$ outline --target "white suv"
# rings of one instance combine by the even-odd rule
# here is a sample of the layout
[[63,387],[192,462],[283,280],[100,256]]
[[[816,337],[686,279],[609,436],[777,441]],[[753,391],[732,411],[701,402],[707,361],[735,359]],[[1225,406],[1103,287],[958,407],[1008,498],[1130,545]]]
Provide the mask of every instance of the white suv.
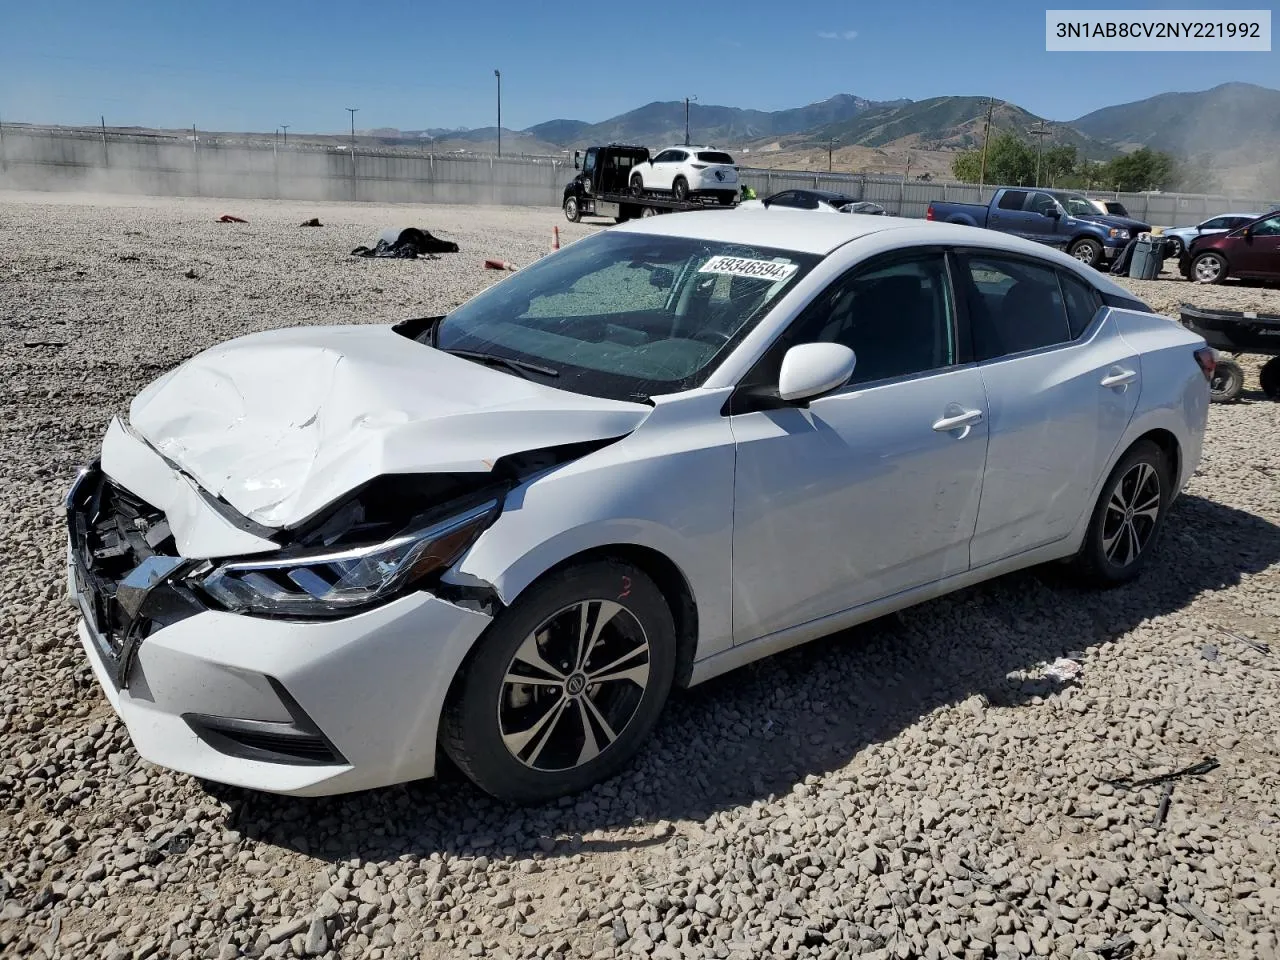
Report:
[[650,191],[670,192],[678,201],[699,196],[714,197],[726,205],[733,203],[738,196],[739,182],[737,167],[730,154],[705,146],[681,146],[665,148],[651,159],[634,167],[629,183],[633,194],[641,196]]

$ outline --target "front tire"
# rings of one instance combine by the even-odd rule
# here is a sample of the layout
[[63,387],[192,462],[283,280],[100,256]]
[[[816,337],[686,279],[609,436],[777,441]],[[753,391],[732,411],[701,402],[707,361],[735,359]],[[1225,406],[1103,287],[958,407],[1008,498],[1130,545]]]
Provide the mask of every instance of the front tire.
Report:
[[1210,399],[1214,402],[1233,402],[1239,399],[1243,391],[1244,383],[1244,374],[1243,369],[1238,362],[1228,359],[1219,358],[1216,362],[1210,381]]
[[1172,499],[1174,481],[1170,464],[1161,449],[1154,442],[1143,440],[1136,444],[1122,457],[1103,486],[1081,548],[1074,561],[1077,572],[1087,582],[1100,587],[1117,586],[1135,579],[1148,562],[1163,527],[1166,511]]
[[1225,260],[1220,254],[1213,252],[1207,252],[1196,256],[1190,266],[1190,277],[1193,282],[1205,284],[1218,284],[1223,282],[1228,274],[1228,268]]
[[682,176],[677,176],[673,182],[672,187],[672,192],[675,199],[680,202],[684,202],[688,200],[689,194],[689,188],[688,181]]
[[617,773],[634,756],[655,725],[671,688],[676,660],[676,632],[670,608],[659,589],[642,570],[617,561],[595,561],[564,569],[529,589],[489,627],[451,689],[441,723],[441,744],[452,760],[480,788],[500,799],[521,803],[536,803],[576,793]]
[[1179,237],[1174,236],[1166,238],[1171,252],[1167,254],[1166,258],[1180,259],[1184,253],[1184,245],[1182,241]]
[[570,222],[577,223],[581,221],[581,212],[579,204],[575,197],[567,197],[564,201],[563,208],[566,219]]
[[1082,238],[1073,243],[1068,251],[1075,259],[1088,266],[1096,267],[1101,262],[1103,250],[1102,245],[1096,240],[1089,238]]
[[633,197],[640,198],[644,196],[645,190],[643,180],[641,175],[637,173],[633,175],[630,181],[630,190]]

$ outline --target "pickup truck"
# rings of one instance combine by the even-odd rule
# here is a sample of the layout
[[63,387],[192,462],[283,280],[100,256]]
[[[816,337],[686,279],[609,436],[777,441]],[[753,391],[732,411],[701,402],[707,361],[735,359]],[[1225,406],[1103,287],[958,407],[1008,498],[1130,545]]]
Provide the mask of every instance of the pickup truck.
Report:
[[925,219],[989,228],[1061,248],[1086,265],[1102,267],[1121,253],[1132,237],[1152,229],[1149,225],[1131,218],[1099,213],[1091,201],[1082,195],[1067,192],[1029,188],[1001,188],[996,191],[989,205],[935,201],[930,203]]

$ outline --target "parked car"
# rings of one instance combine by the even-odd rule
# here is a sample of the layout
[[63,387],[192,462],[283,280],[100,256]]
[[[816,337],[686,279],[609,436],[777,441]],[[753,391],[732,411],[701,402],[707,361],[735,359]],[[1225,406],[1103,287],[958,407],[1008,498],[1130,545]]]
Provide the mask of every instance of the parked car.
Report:
[[580,790],[622,769],[648,736],[673,686],[692,686],[770,653],[1019,568],[1068,558],[1091,583],[1128,582],[1150,561],[1172,500],[1199,463],[1213,354],[1198,335],[1150,310],[1113,281],[1058,251],[995,232],[895,218],[809,217],[710,211],[638,220],[586,237],[517,271],[446,315],[398,323],[282,329],[242,337],[204,351],[147,386],[108,427],[98,462],[83,471],[68,494],[70,589],[82,613],[78,634],[100,684],[146,760],[205,778],[278,793],[318,796],[432,776],[439,746],[485,791],[515,801],[539,801]]
[[1093,198],[1089,199],[1090,204],[1097,213],[1125,218],[1131,218],[1124,204],[1115,200],[1108,200]]
[[1081,195],[1056,191],[1024,188],[1002,188],[997,190],[988,205],[934,201],[928,207],[925,219],[984,227],[1061,248],[1085,265],[1100,267],[1120,254],[1131,238],[1150,230],[1150,225],[1130,218],[1099,214],[1089,199]]
[[728,206],[738,198],[739,180],[737,167],[731,155],[711,147],[699,146],[680,146],[663,149],[651,159],[635,165],[629,181],[633,194],[639,197],[650,191],[670,193],[675,199],[683,201],[691,197],[709,196]]
[[1216,284],[1230,278],[1280,281],[1280,209],[1227,232],[1203,235],[1194,239],[1189,248],[1180,259],[1180,269],[1184,277],[1198,283]]
[[1263,216],[1263,213],[1234,213],[1219,215],[1209,218],[1194,226],[1169,228],[1162,231],[1162,236],[1171,239],[1177,245],[1171,256],[1181,257],[1197,237],[1222,233],[1234,230]]
[[883,206],[870,201],[860,201],[850,196],[831,191],[804,189],[781,191],[766,198],[743,202],[739,208],[747,209],[776,208],[809,210],[823,212],[856,213],[867,215],[884,215],[886,211]]

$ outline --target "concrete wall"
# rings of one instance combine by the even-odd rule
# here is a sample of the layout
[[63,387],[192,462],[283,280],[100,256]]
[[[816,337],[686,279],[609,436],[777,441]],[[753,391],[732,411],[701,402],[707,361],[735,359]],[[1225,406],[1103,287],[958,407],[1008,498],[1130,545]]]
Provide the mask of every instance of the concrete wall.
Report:
[[[34,130],[6,127],[0,135],[0,188],[91,191],[156,195],[316,200],[560,206],[564,184],[575,174],[569,159],[432,155],[427,149],[395,148],[371,150],[267,141],[200,139],[80,130]],[[854,175],[742,168],[743,179],[762,196],[784,189],[803,187],[834,190],[883,205],[892,214],[922,218],[930,201],[988,202],[994,187]],[[1280,199],[1174,194],[1095,194],[1121,200],[1133,216],[1159,226],[1192,225],[1216,213],[1280,209]]]

